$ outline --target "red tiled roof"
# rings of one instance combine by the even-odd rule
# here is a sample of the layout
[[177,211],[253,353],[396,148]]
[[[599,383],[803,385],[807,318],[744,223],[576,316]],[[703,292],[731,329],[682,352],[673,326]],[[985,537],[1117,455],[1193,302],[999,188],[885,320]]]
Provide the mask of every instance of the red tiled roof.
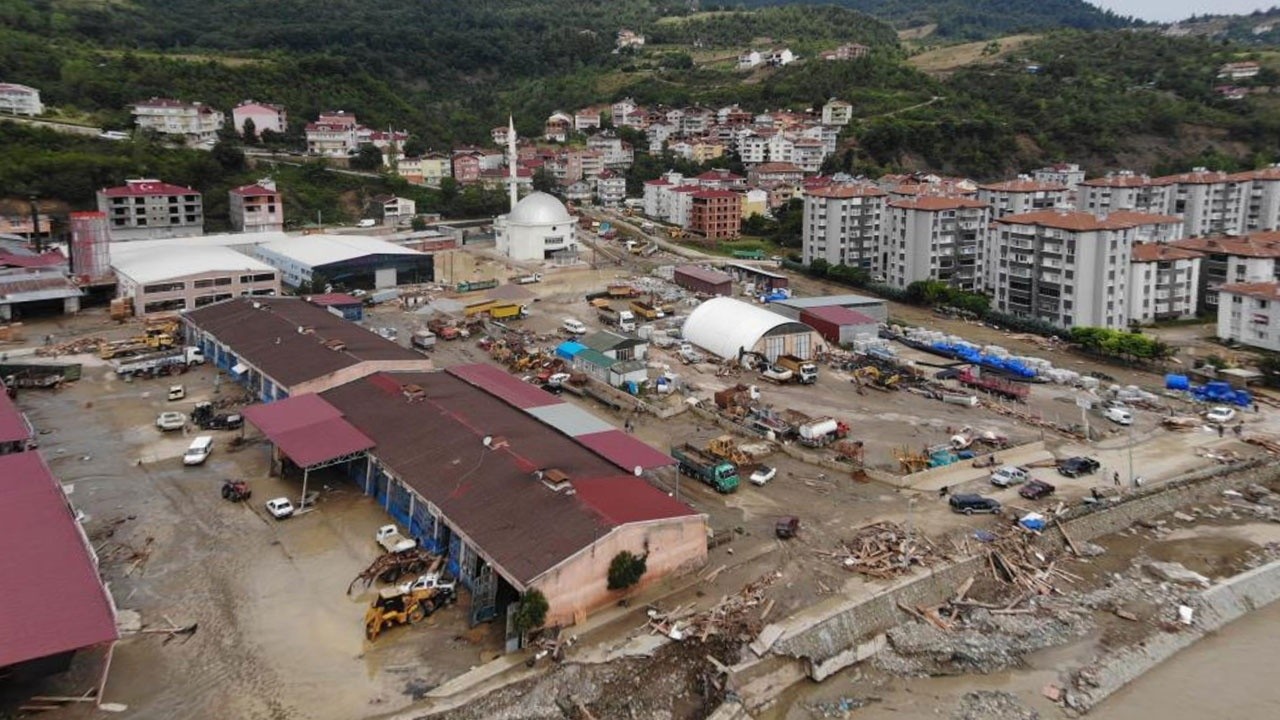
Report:
[[990,206],[986,203],[970,198],[927,195],[907,199],[888,202],[889,207],[930,211],[953,210],[971,208],[985,208]]
[[1098,187],[1116,187],[1127,188],[1151,186],[1157,184],[1148,175],[1116,174],[1103,177],[1083,180],[1081,184],[1085,186]]
[[1280,230],[1254,233],[1247,236],[1227,236],[1188,238],[1174,241],[1170,244],[1180,248],[1212,254],[1221,254],[1260,258],[1280,258]]
[[811,187],[806,182],[806,194],[810,196],[837,199],[845,199],[857,197],[882,197],[888,195],[878,187],[867,183],[857,184],[832,184],[816,187]]
[[1162,243],[1138,243],[1133,246],[1131,256],[1131,262],[1152,262],[1199,258],[1203,257],[1202,253]]
[[158,181],[150,182],[127,182],[126,185],[102,189],[103,194],[107,197],[119,197],[165,195],[201,195],[198,191],[191,188]]
[[979,189],[997,192],[1033,192],[1064,191],[1069,190],[1064,184],[1020,179],[987,184],[978,185]]
[[1107,230],[1120,230],[1134,227],[1133,223],[1125,222],[1106,216],[1101,216],[1086,212],[1076,211],[1043,210],[1029,213],[1010,215],[997,219],[996,223],[1043,226],[1077,232]]
[[0,646],[0,667],[58,654],[118,639],[113,607],[100,578],[87,541],[58,482],[37,451],[0,455],[0,556]]
[[1183,218],[1178,216],[1149,213],[1127,210],[1117,210],[1109,213],[1108,218],[1133,225],[1178,224],[1183,223]]
[[764,173],[804,173],[803,169],[793,163],[781,162],[767,162],[756,166],[754,170],[757,174]]
[[33,435],[31,429],[20,410],[6,392],[4,383],[0,379],[0,443],[17,442],[31,439]]
[[1267,300],[1280,300],[1280,282],[1253,282],[1251,283],[1239,283],[1222,285],[1218,289],[1219,293],[1226,293],[1252,297]]
[[1233,179],[1233,175],[1220,171],[1199,171],[1186,173],[1163,176],[1152,179],[1152,183],[1159,185],[1182,184],[1212,184],[1238,181]]

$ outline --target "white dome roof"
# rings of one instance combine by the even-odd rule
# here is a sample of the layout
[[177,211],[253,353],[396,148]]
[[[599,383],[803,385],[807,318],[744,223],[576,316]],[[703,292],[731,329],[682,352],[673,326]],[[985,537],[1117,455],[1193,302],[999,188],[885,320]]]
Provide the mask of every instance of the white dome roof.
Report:
[[508,224],[535,225],[552,225],[573,224],[573,219],[569,214],[564,204],[552,195],[542,192],[533,192],[518,202],[515,207],[509,214],[507,220]]
[[812,329],[807,326],[759,306],[726,297],[717,297],[703,302],[691,312],[682,327],[681,336],[690,342],[722,358],[737,358],[739,349],[752,350],[765,334],[784,327],[799,332]]

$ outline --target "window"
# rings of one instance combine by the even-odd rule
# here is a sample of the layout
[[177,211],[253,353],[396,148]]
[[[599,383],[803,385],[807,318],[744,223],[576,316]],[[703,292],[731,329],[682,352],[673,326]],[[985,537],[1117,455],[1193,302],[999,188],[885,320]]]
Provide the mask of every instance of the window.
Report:
[[148,294],[153,293],[178,292],[186,289],[185,282],[173,282],[171,283],[161,283],[144,286],[143,291]]

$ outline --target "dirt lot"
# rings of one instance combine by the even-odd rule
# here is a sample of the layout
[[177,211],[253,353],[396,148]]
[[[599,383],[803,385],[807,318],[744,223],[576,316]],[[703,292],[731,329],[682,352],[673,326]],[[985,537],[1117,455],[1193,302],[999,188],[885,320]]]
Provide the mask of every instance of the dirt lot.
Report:
[[[41,450],[62,482],[73,487],[72,502],[89,517],[84,524],[102,559],[102,569],[120,609],[138,612],[146,626],[200,624],[193,637],[165,642],[163,635],[133,635],[117,645],[105,694],[106,701],[128,704],[130,717],[352,718],[402,706],[444,680],[468,669],[500,646],[499,629],[489,625],[468,631],[464,615],[467,598],[431,617],[424,627],[392,630],[372,645],[364,641],[362,621],[371,593],[346,594],[347,583],[378,554],[371,535],[388,518],[371,500],[334,475],[312,475],[310,488],[323,491],[316,510],[282,522],[271,519],[261,505],[267,498],[300,495],[300,482],[267,477],[267,447],[259,442],[234,450],[230,442],[235,432],[215,432],[215,451],[204,467],[184,468],[179,458],[195,433],[161,433],[151,425],[156,413],[214,397],[213,373],[205,368],[180,377],[125,383],[101,365],[86,369],[86,378],[56,393],[30,390],[18,400],[40,432]],[[32,694],[77,695],[93,684],[88,667],[8,700],[21,700]],[[219,498],[220,481],[229,477],[248,478],[254,494],[251,502],[234,505]],[[166,403],[163,390],[173,381],[188,388],[187,401]],[[223,395],[235,387],[223,382]]]

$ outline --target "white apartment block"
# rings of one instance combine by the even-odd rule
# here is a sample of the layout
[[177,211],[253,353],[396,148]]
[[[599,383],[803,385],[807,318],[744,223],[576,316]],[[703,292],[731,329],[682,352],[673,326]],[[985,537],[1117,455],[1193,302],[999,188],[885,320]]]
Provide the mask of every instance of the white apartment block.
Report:
[[196,102],[189,103],[171,99],[153,98],[146,101],[135,103],[131,109],[137,128],[152,130],[162,135],[181,136],[187,142],[205,142],[216,140],[217,134],[224,124],[224,114],[202,103]]
[[955,197],[922,196],[915,198],[888,202],[884,213],[880,268],[888,283],[900,289],[919,280],[940,280],[962,290],[977,291],[984,287],[983,263],[985,235],[989,221],[990,206],[975,199]]
[[106,213],[109,239],[114,242],[198,236],[203,234],[202,194],[190,188],[174,185],[151,179],[129,179],[124,186],[100,189],[96,194],[98,211]]
[[0,83],[0,114],[35,116],[44,113],[44,107],[41,101],[39,90],[28,86],[14,83]]
[[1129,293],[1128,306],[1130,323],[1150,324],[1156,321],[1191,318],[1197,315],[1201,259],[1200,253],[1159,243],[1141,242],[1133,244],[1128,281]]
[[246,121],[252,120],[256,135],[260,135],[264,130],[279,134],[285,133],[287,129],[287,112],[283,106],[267,103],[260,103],[252,101],[244,101],[232,109],[233,126],[236,131],[243,135]]
[[1255,233],[1241,237],[1188,238],[1170,243],[1175,247],[1200,253],[1203,257],[1200,272],[1199,307],[1210,312],[1218,310],[1220,286],[1231,284],[1280,281],[1280,232],[1271,231]]
[[1166,213],[1168,186],[1157,182],[1145,175],[1137,175],[1129,171],[1121,171],[1099,178],[1088,179],[1080,183],[1077,193],[1077,209],[1086,213],[1103,214],[1121,210],[1133,210],[1141,212]]
[[1236,179],[1224,172],[1210,172],[1202,168],[1196,168],[1193,172],[1157,178],[1154,181],[1168,186],[1164,212],[1184,217],[1184,230],[1188,236],[1197,237],[1221,234],[1239,234],[1245,232],[1245,213],[1249,192],[1249,181]]
[[822,124],[829,126],[843,126],[848,125],[852,117],[852,104],[833,98],[823,105],[821,112]]
[[1021,214],[1068,206],[1070,192],[1066,184],[1039,181],[1024,175],[1014,180],[996,183],[978,185],[977,196],[980,201],[988,203],[991,207],[992,220],[1012,214]]
[[1106,215],[1109,219],[1128,224],[1134,227],[1134,243],[1169,243],[1186,237],[1183,227],[1183,221],[1180,216],[1156,214],[1131,211],[1116,211]]
[[622,205],[626,198],[626,180],[625,176],[610,171],[606,171],[597,178],[595,191],[598,203],[605,207],[617,207]]
[[1280,282],[1265,282],[1237,283],[1224,285],[1219,290],[1222,299],[1217,308],[1217,336],[1225,340],[1232,340],[1241,344],[1272,351],[1280,351]]
[[880,273],[880,241],[887,194],[871,183],[831,185],[810,189],[804,196],[802,243],[803,262],[807,265],[820,258],[833,266],[839,264],[861,268],[874,273]]
[[742,162],[746,165],[765,163],[769,157],[769,144],[767,139],[756,134],[749,134],[740,138],[737,144],[737,149]]
[[1060,163],[1037,169],[1032,172],[1032,179],[1039,182],[1050,183],[1065,185],[1071,193],[1075,193],[1078,187],[1085,179],[1087,173],[1077,164]]
[[1266,168],[1237,174],[1234,178],[1240,180],[1247,180],[1249,185],[1245,202],[1245,217],[1243,222],[1244,232],[1266,231],[1280,229],[1280,165],[1272,165]]
[[1050,210],[1001,218],[992,224],[987,243],[987,272],[996,310],[1017,316],[1037,318],[1060,327],[1089,326],[1122,329],[1128,326],[1128,277],[1132,255],[1134,227],[1127,223],[1080,211]]

